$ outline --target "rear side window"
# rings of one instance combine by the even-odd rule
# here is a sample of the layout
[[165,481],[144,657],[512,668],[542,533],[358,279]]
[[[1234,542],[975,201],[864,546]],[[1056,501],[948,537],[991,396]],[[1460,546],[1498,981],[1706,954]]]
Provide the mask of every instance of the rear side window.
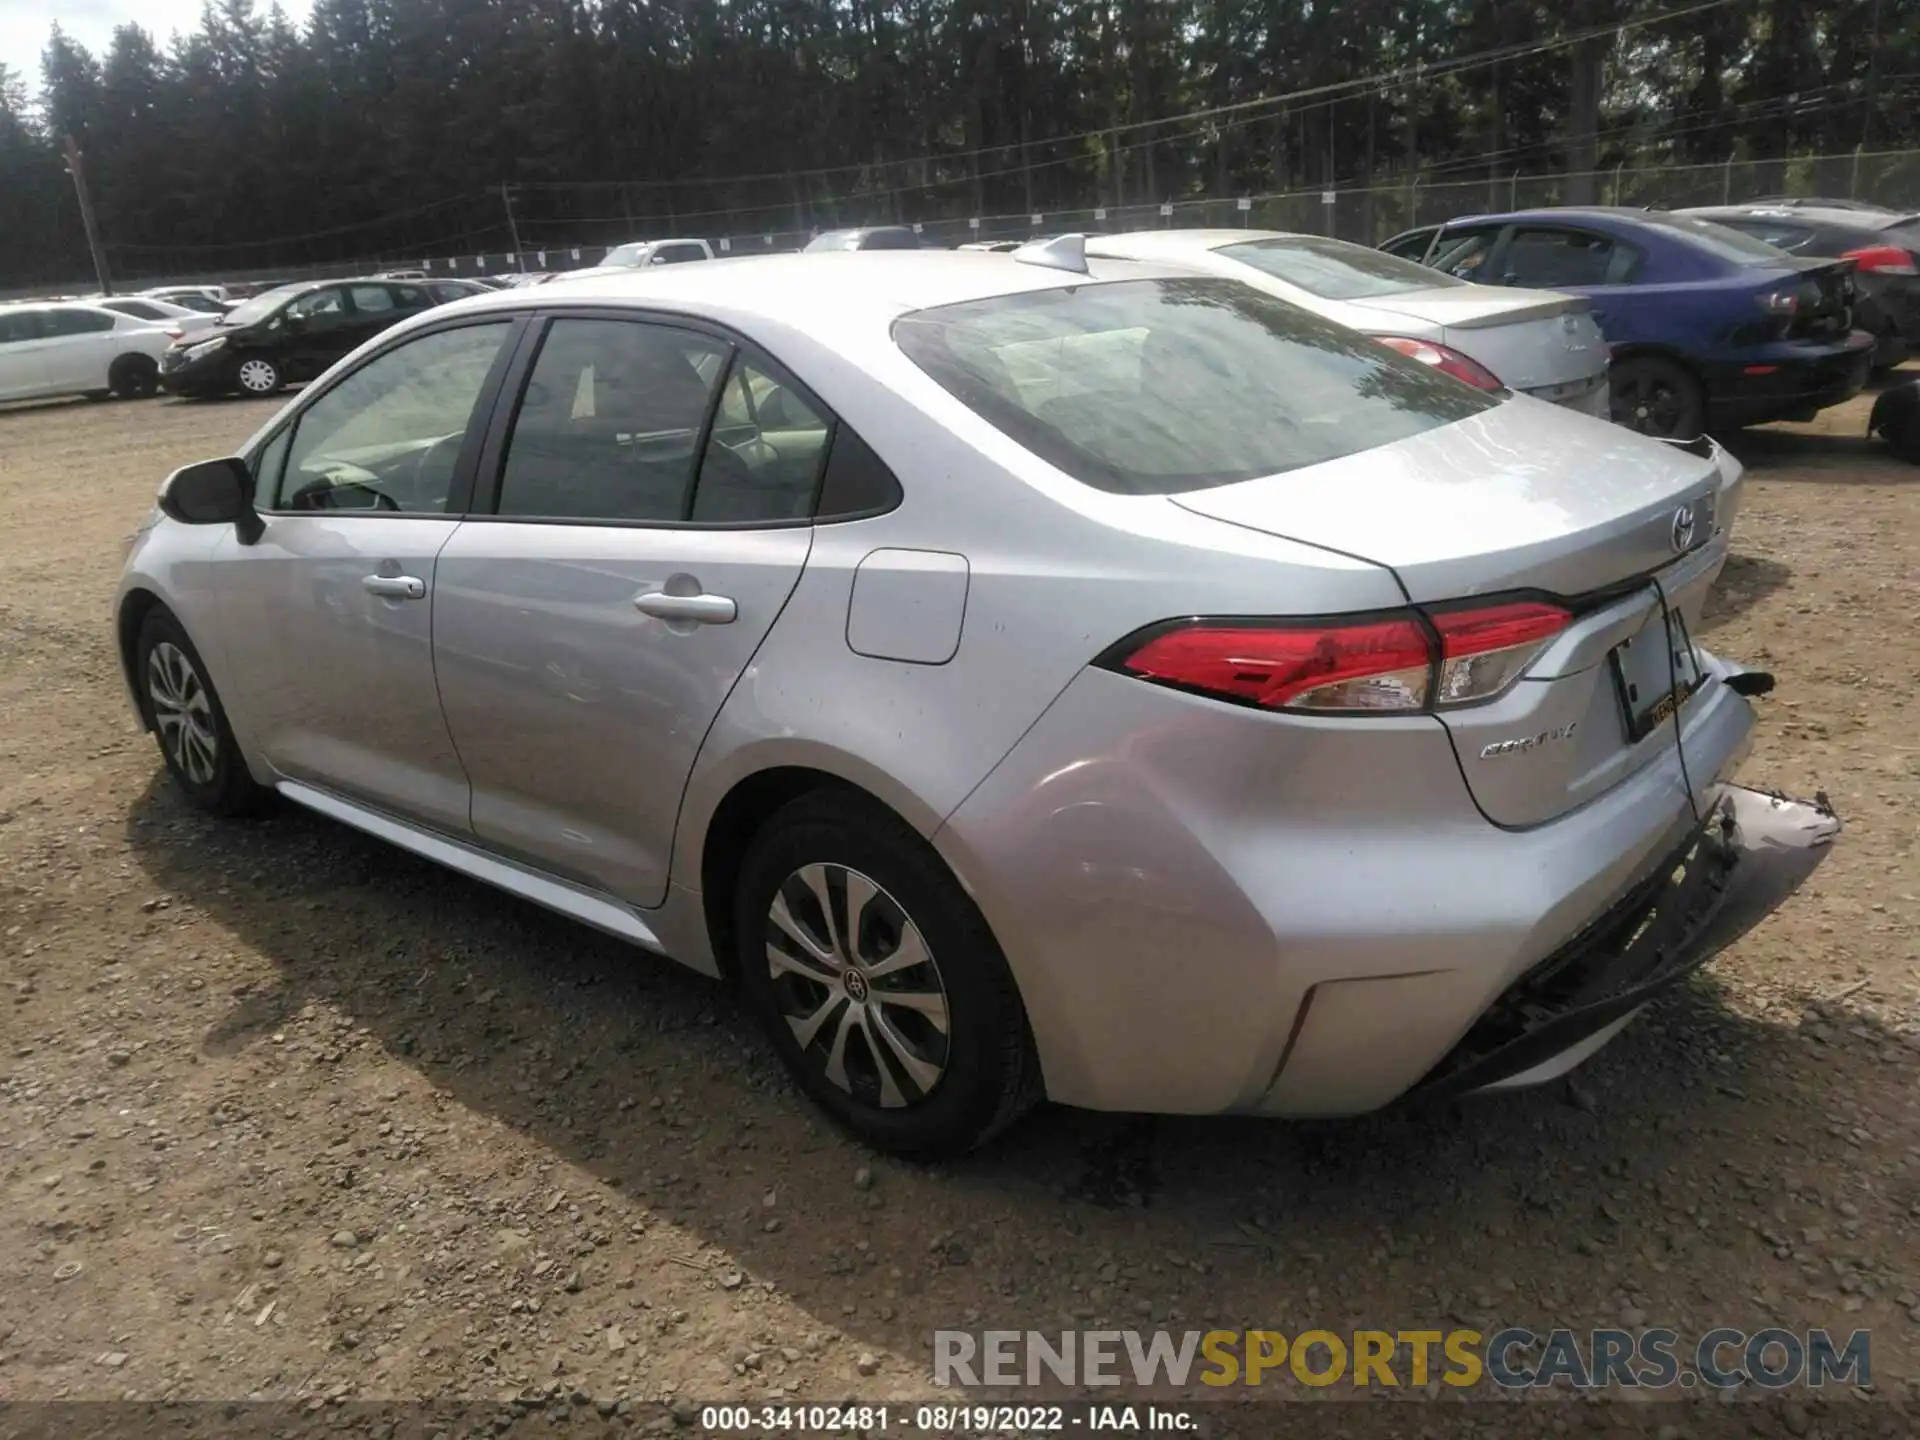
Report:
[[101,310],[73,308],[46,311],[43,320],[43,333],[49,336],[69,336],[113,330],[116,322],[113,313]]
[[152,304],[137,300],[117,301],[109,308],[136,318],[155,320],[166,318],[167,312]]
[[738,354],[721,392],[702,460],[690,520],[708,523],[772,523],[804,519],[810,515],[829,440],[829,423],[784,374],[763,363]]
[[1217,252],[1324,299],[1350,300],[1455,286],[1464,283],[1419,264],[1380,251],[1325,237],[1291,236],[1223,246]]
[[362,285],[351,288],[350,294],[354,308],[360,313],[370,315],[384,314],[395,309],[394,295],[384,286]]
[[25,342],[40,338],[40,312],[28,310],[0,311],[0,345]]
[[1075,285],[936,308],[904,316],[895,324],[895,340],[913,361],[956,398],[1035,454],[1087,485],[1118,494],[1168,494],[1221,485],[1308,466],[1395,441],[1487,410],[1495,400],[1348,330],[1234,281],[1193,278]]
[[689,519],[694,475],[715,390],[726,368],[730,347],[705,335],[665,326],[629,320],[556,319],[544,339],[515,418],[501,481],[498,512],[502,516],[618,522],[676,522]]
[[1745,265],[1764,265],[1778,263],[1780,257],[1776,249],[1764,241],[1717,223],[1679,214],[1651,212],[1635,217],[1636,223],[1685,239],[1695,247],[1731,263]]

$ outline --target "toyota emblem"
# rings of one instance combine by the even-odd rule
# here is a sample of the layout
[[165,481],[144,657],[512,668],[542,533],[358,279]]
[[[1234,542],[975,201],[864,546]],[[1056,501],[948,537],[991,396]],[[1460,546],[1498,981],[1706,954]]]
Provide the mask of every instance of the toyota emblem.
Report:
[[1677,554],[1683,553],[1693,546],[1696,524],[1695,512],[1693,505],[1683,505],[1675,511],[1672,520],[1670,534],[1671,549]]

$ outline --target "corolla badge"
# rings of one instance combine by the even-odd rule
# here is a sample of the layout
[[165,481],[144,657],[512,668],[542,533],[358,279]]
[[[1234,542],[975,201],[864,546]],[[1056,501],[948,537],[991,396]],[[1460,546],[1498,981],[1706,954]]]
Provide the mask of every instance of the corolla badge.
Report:
[[1575,732],[1578,722],[1572,722],[1532,735],[1491,743],[1482,749],[1479,758],[1485,760],[1516,754],[1529,752],[1544,746],[1569,739]]
[[1670,532],[1670,546],[1674,553],[1679,554],[1688,550],[1693,544],[1696,531],[1696,516],[1694,508],[1690,503],[1679,507],[1673,514]]

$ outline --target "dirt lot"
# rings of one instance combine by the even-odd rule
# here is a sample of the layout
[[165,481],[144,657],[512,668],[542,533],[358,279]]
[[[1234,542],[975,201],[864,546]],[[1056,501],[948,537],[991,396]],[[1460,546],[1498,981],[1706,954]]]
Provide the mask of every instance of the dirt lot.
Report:
[[121,544],[170,466],[228,449],[270,413],[262,404],[56,405],[0,414],[0,1258],[0,1399],[507,1396],[539,1389],[600,1400],[925,1396],[935,1328],[1456,1326],[1871,1327],[1874,1392],[1920,1396],[1920,640],[1920,473],[1863,439],[1864,399],[1824,418],[1742,437],[1752,484],[1705,642],[1779,674],[1746,776],[1832,797],[1849,833],[1805,893],[1587,1067],[1573,1086],[1336,1124],[1125,1120],[1050,1109],[970,1164],[925,1171],[874,1158],[815,1121],[725,991],[686,973],[301,812],[220,825],[183,808],[127,713],[106,620]]

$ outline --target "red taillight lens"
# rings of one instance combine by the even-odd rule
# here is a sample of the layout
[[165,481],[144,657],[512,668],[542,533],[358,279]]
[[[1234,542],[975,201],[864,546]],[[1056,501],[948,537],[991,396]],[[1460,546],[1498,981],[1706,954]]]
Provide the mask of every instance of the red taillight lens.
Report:
[[1482,390],[1497,391],[1505,388],[1499,378],[1480,363],[1450,347],[1434,342],[1404,337],[1384,336],[1376,338],[1383,344],[1409,357]]
[[1571,624],[1571,612],[1550,603],[1527,601],[1470,610],[1439,612],[1430,617],[1440,637],[1442,650],[1440,677],[1433,696],[1435,705],[1459,705],[1488,699],[1501,693],[1528,668],[1548,642]]
[[1426,630],[1412,615],[1341,626],[1233,626],[1196,622],[1159,634],[1120,661],[1125,670],[1146,678],[1269,708],[1336,712],[1414,710],[1425,708],[1431,675],[1431,646]]
[[1912,276],[1920,273],[1912,253],[1896,245],[1876,245],[1845,251],[1842,258],[1853,260],[1858,271],[1884,274]]
[[1406,713],[1487,700],[1504,691],[1572,620],[1565,608],[1527,600],[1421,616],[1410,612],[1348,624],[1256,624],[1194,620],[1163,629],[1109,663],[1141,678],[1265,708],[1325,714]]

